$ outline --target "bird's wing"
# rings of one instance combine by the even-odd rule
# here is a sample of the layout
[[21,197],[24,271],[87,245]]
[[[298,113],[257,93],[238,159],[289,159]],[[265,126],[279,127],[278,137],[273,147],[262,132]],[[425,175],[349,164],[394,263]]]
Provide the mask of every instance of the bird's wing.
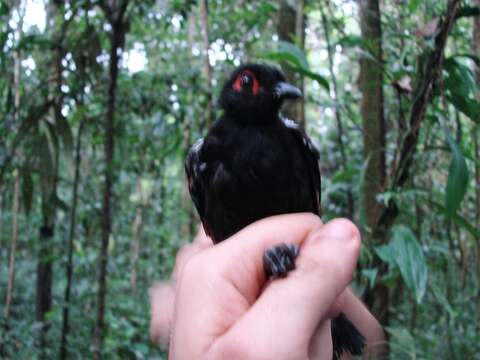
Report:
[[312,187],[312,193],[315,194],[312,205],[313,209],[312,209],[316,214],[321,215],[321,211],[320,207],[321,201],[321,178],[319,166],[319,153],[318,151],[306,133],[297,123],[292,120],[282,117],[281,119],[286,127],[290,130],[296,140],[303,151],[304,158],[308,168],[310,183]]
[[201,138],[195,142],[190,149],[187,155],[185,163],[185,172],[187,177],[188,187],[191,197],[204,227],[206,234],[210,236],[210,232],[206,225],[205,218],[205,208],[206,204],[205,201],[206,185],[201,174],[205,166],[207,165],[200,160],[200,155],[205,139]]

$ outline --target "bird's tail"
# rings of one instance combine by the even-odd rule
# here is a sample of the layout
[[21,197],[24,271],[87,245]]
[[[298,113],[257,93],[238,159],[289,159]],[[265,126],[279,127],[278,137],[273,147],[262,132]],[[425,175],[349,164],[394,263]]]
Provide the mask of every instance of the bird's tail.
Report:
[[333,348],[333,360],[339,359],[345,350],[353,355],[361,355],[365,344],[365,338],[345,315],[344,313],[340,313],[340,315],[331,320],[331,328]]

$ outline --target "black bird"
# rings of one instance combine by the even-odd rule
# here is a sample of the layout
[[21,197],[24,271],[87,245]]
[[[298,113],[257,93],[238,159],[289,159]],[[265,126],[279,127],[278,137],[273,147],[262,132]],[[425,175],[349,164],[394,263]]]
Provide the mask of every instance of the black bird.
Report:
[[[320,199],[321,181],[318,163],[319,154],[306,133],[294,121],[281,117],[280,108],[285,99],[296,99],[302,97],[301,90],[286,82],[285,76],[278,68],[263,64],[248,64],[237,68],[223,87],[218,103],[224,115],[217,120],[204,139],[198,140],[191,148],[186,160],[185,167],[190,193],[206,233],[216,243],[226,239],[246,226],[260,219],[274,215],[301,212],[311,212],[320,216]],[[345,316],[341,315],[332,320],[333,359],[338,359],[344,350],[358,356],[362,353],[365,339]],[[284,244],[265,251],[264,266],[267,276],[284,276],[295,267],[294,262],[299,250],[297,246]]]

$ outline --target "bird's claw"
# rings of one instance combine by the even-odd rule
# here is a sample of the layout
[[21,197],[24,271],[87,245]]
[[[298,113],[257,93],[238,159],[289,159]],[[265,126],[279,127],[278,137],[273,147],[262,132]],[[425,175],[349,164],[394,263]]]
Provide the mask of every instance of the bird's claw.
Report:
[[284,244],[277,245],[265,251],[263,257],[263,264],[265,273],[267,277],[285,277],[289,271],[295,269],[295,260],[299,253],[299,246],[295,244],[286,244],[282,243]]

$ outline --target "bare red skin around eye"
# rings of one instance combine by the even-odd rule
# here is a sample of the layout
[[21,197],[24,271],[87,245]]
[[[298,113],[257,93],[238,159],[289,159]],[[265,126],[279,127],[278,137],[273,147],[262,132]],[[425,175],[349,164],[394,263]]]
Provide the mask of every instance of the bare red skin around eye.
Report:
[[242,91],[241,78],[243,76],[246,74],[250,76],[252,78],[253,82],[252,89],[252,94],[257,95],[259,91],[259,84],[257,80],[252,72],[248,70],[246,70],[240,74],[236,79],[233,85],[233,89],[238,92]]

